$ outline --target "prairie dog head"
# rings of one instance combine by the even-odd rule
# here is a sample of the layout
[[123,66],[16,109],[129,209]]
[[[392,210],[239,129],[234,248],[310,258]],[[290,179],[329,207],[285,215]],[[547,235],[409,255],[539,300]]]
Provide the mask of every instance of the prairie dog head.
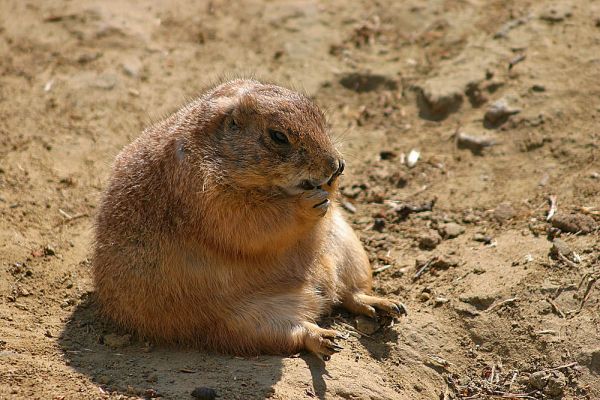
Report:
[[207,105],[203,111],[205,120],[202,129],[190,139],[199,141],[198,145],[204,146],[210,142],[210,152],[204,160],[212,164],[212,169],[226,184],[243,189],[274,189],[289,195],[294,195],[332,182],[343,170],[345,164],[332,142],[327,131],[325,117],[318,107],[308,98],[296,92],[274,85],[264,84],[251,80],[235,80],[216,87],[203,98]]

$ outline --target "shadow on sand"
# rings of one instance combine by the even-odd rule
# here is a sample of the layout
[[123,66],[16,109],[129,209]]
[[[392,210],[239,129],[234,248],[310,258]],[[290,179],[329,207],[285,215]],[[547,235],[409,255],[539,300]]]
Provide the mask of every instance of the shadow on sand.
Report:
[[282,374],[283,358],[274,356],[264,356],[253,358],[243,358],[205,353],[196,350],[171,347],[150,347],[144,342],[133,339],[113,326],[98,319],[93,296],[89,296],[75,309],[60,337],[59,342],[66,359],[75,370],[87,376],[104,391],[150,398],[158,395],[166,399],[192,398],[191,393],[196,387],[208,387],[214,389],[221,399],[264,399],[274,392],[273,386],[280,380]]

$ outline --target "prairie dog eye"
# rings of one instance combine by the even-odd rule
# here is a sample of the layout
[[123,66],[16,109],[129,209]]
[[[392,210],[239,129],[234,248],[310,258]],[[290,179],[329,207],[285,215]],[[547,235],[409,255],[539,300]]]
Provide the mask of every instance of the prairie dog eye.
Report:
[[287,136],[283,133],[279,131],[273,129],[269,129],[268,132],[272,140],[278,144],[283,145],[289,144],[289,140]]
[[236,122],[234,118],[231,118],[229,122],[229,129],[234,130],[239,130],[239,126],[237,122]]

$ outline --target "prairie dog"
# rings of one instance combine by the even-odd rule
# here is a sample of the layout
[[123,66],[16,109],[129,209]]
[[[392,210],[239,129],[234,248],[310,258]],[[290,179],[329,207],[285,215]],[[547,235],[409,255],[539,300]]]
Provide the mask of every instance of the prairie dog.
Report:
[[118,155],[96,219],[93,264],[95,286],[102,314],[141,336],[158,342],[184,343],[210,350],[240,355],[271,354],[292,354],[300,350],[307,350],[327,359],[341,348],[334,340],[341,335],[334,330],[320,328],[315,322],[334,305],[340,305],[352,312],[374,317],[379,313],[396,316],[404,312],[402,303],[371,296],[371,268],[363,247],[337,207],[335,200],[338,180],[346,165],[329,137],[323,113],[310,99],[296,92],[274,85],[240,79],[218,85],[164,120],[148,128]]

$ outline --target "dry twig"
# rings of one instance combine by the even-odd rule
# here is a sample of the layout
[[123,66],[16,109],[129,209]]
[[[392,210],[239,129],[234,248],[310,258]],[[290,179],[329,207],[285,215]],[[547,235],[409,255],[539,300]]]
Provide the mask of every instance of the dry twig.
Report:
[[557,196],[555,195],[550,195],[548,199],[548,200],[550,204],[550,208],[547,215],[546,220],[546,221],[550,221],[555,214],[557,210]]

